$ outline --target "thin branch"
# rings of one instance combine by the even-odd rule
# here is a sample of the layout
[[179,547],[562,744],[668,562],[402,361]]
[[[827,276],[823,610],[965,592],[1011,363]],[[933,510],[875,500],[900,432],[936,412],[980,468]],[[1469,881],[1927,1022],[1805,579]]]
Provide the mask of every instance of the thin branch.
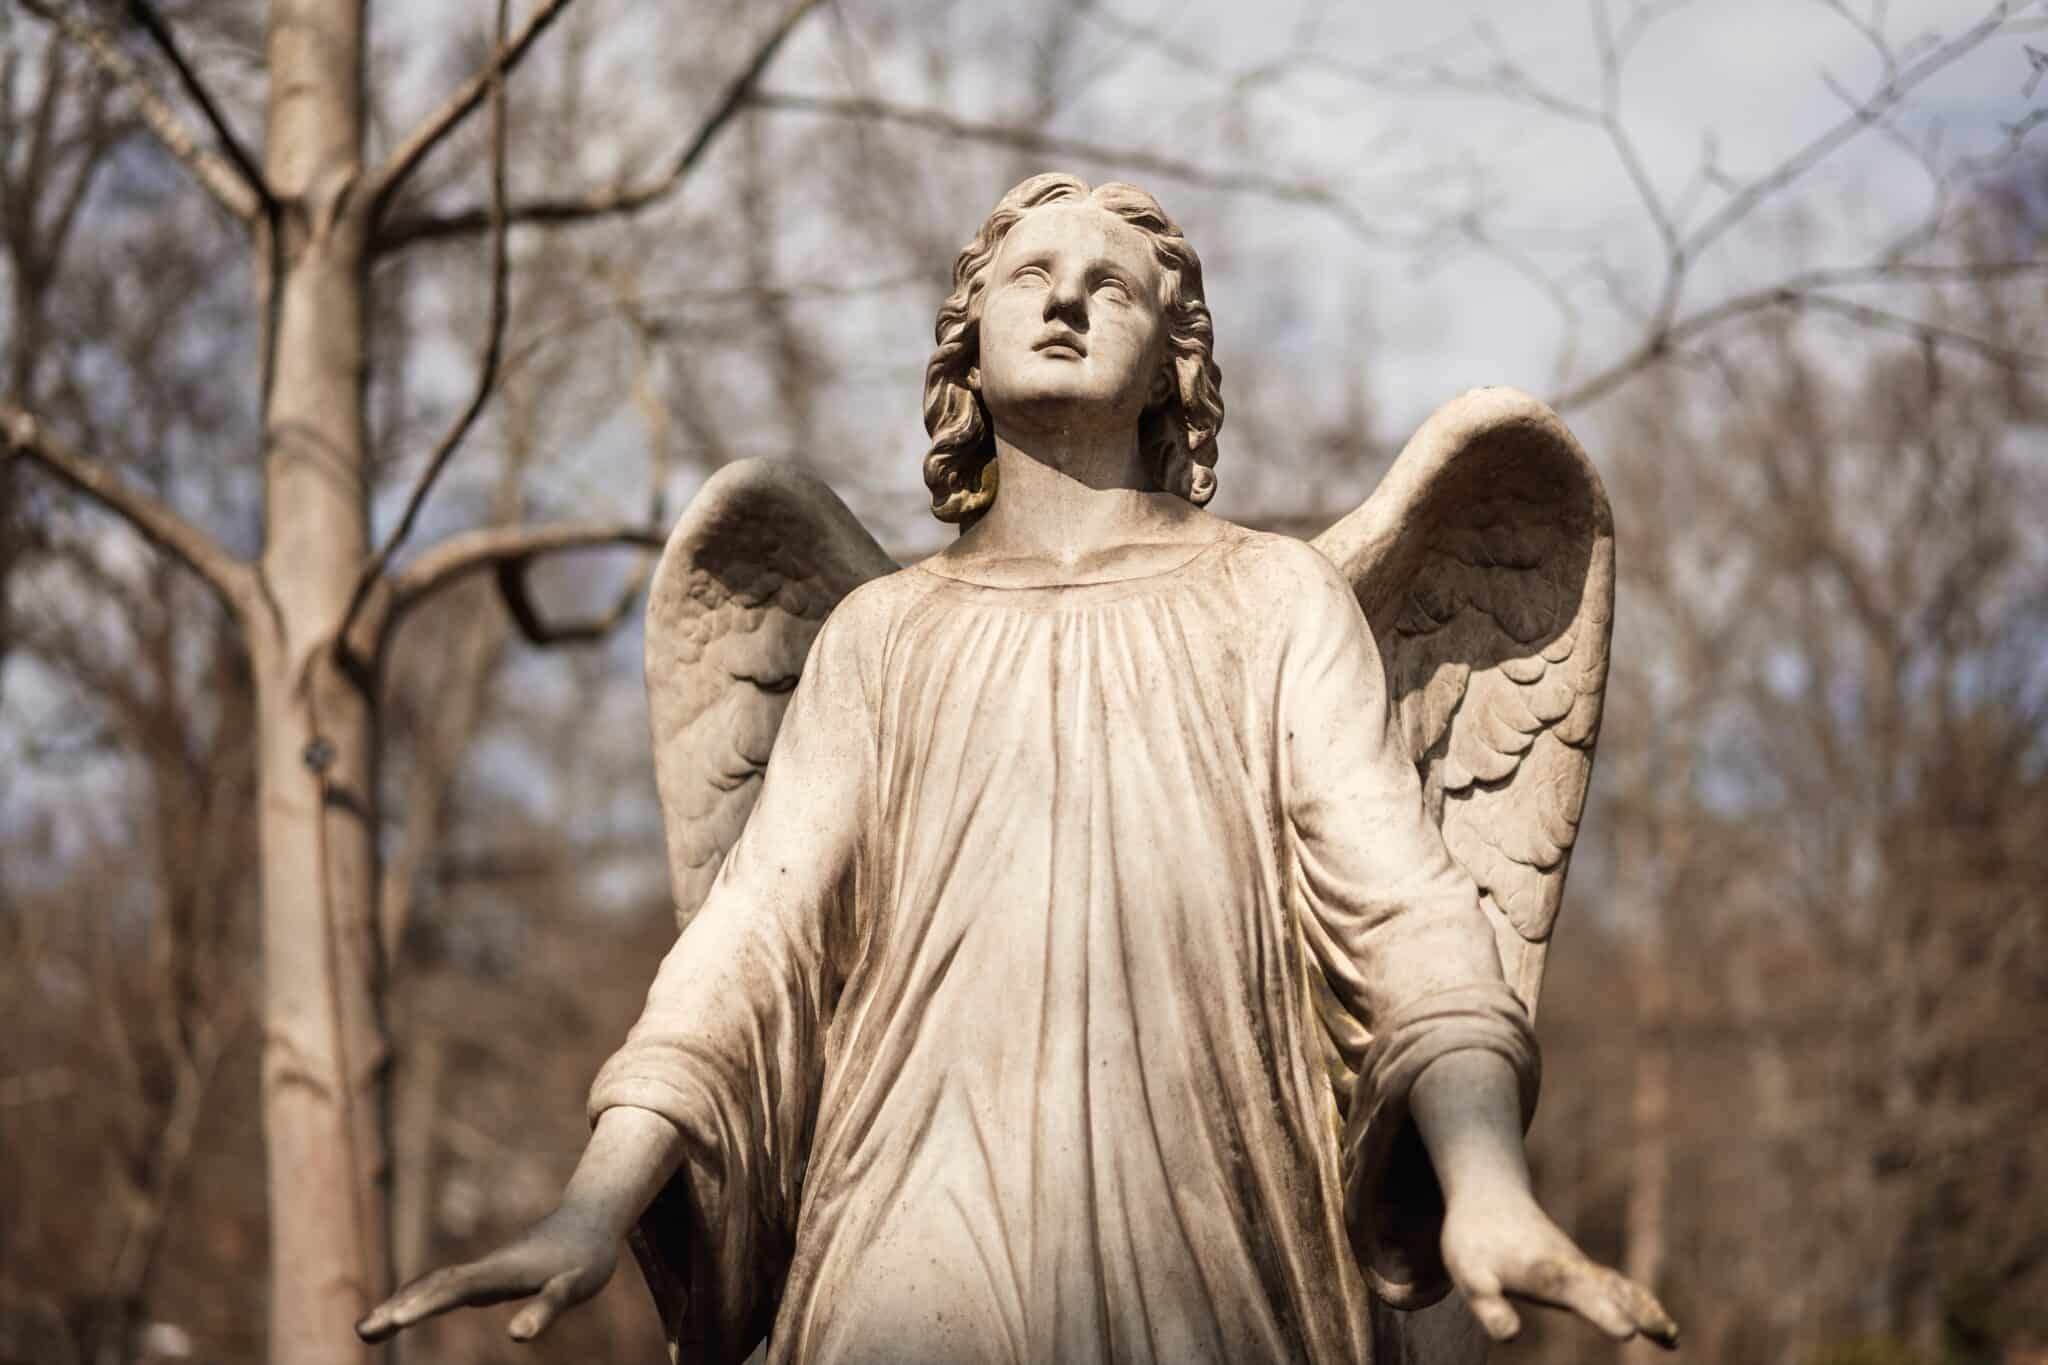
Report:
[[924,288],[934,283],[929,272],[918,272],[853,282],[800,282],[784,285],[683,288],[623,296],[614,301],[541,324],[509,347],[501,373],[508,380],[534,362],[543,352],[602,324],[621,320],[644,332],[648,340],[663,340],[691,331],[692,324],[679,316],[656,309],[745,302],[762,309],[779,308],[813,300],[835,300],[864,297],[909,288]]
[[1627,40],[1616,40],[1604,0],[1592,0],[1591,10],[1596,46],[1600,60],[1602,91],[1600,124],[1667,252],[1676,253],[1679,249],[1678,232],[1620,116],[1620,85]]
[[1884,36],[1884,17],[1882,5],[1875,6],[1869,19],[1857,16],[1843,0],[1818,0],[1822,5],[1835,13],[1870,44],[1882,67],[1884,79],[1887,83],[1895,81],[1898,75],[1897,58],[1888,39]]
[[23,7],[58,29],[67,39],[84,49],[94,62],[134,98],[143,121],[165,147],[232,216],[246,223],[255,222],[263,212],[267,191],[245,178],[236,164],[202,145],[132,58],[120,49],[106,29],[53,6],[48,0],[21,0]]
[[199,108],[231,162],[254,194],[263,212],[274,213],[276,205],[267,181],[251,155],[234,134],[218,104],[185,57],[168,25],[145,0],[129,0],[128,8],[175,70],[188,95]]
[[1903,331],[1931,344],[1964,349],[2005,364],[2030,366],[2048,364],[2048,357],[2010,349],[1983,338],[1820,292],[1829,288],[1913,281],[1933,283],[1993,279],[2022,274],[2048,273],[2048,259],[1967,264],[1896,264],[1809,271],[1792,276],[1779,284],[1731,297],[1657,332],[1620,361],[1549,400],[1560,412],[1579,407],[1606,395],[1636,373],[1693,340],[1736,319],[1778,308],[1814,308],[1885,330]]
[[[357,615],[412,529],[432,489],[483,410],[496,386],[509,310],[508,224],[506,217],[507,132],[504,66],[493,67],[490,97],[490,205],[491,233],[489,249],[490,297],[485,345],[469,400],[440,439],[410,493],[398,521],[381,547],[365,562],[336,635],[337,642],[346,642]],[[510,0],[497,0],[497,28],[501,50]]]
[[591,643],[603,639],[626,620],[652,574],[655,560],[646,556],[638,570],[630,576],[610,608],[598,616],[568,623],[551,623],[544,620],[533,602],[526,574],[532,563],[532,558],[511,558],[500,561],[495,568],[496,583],[501,597],[515,625],[529,644],[541,648],[565,644]]
[[403,140],[369,182],[373,213],[381,213],[424,159],[491,95],[499,88],[537,40],[568,6],[572,0],[546,0],[508,41],[503,22],[499,24],[491,60],[460,87],[440,107]]
[[1245,193],[1319,209],[1339,221],[1354,237],[1374,245],[1414,245],[1407,235],[1390,232],[1372,222],[1359,208],[1330,189],[1251,171],[1217,171],[1200,164],[1132,148],[1114,147],[1041,132],[1025,127],[960,119],[934,109],[901,106],[874,99],[762,91],[750,101],[760,108],[899,124],[951,138],[1100,163],[1175,180],[1196,187],[1234,193]]
[[1787,287],[1804,290],[1862,284],[1898,283],[1912,281],[1934,283],[1983,281],[2023,274],[2048,273],[2048,258],[1978,262],[1940,263],[1883,262],[1866,266],[1815,270],[1796,275],[1787,281]]
[[0,401],[0,449],[9,459],[18,456],[40,465],[54,476],[124,519],[136,532],[201,576],[231,607],[239,611],[254,593],[253,570],[160,500],[123,482],[104,466],[79,452],[46,428],[34,414],[10,402]]
[[2048,356],[2004,346],[1973,334],[1872,306],[1821,294],[1800,294],[1793,301],[1793,306],[1833,313],[1865,326],[1909,335],[1929,346],[1944,346],[1968,351],[2003,365],[2025,367],[2048,365]]
[[613,547],[661,548],[666,534],[658,527],[586,522],[531,526],[488,527],[456,534],[427,551],[394,577],[389,620],[393,621],[440,590],[475,573],[490,570],[509,562],[535,560],[556,553]]
[[1919,85],[1981,44],[2003,25],[2012,7],[2001,0],[1976,24],[1883,84],[1873,96],[1836,124],[1779,163],[1773,170],[1745,185],[1682,242],[1683,256],[1696,258],[1705,247],[1745,217],[1772,194],[1800,179],[1830,154],[1874,124]]
[[[702,158],[722,130],[747,101],[750,92],[797,24],[817,6],[821,0],[795,0],[733,81],[665,172],[644,184],[592,191],[576,197],[537,200],[514,205],[507,212],[507,222],[520,225],[570,224],[637,213],[672,194]],[[441,215],[430,214],[398,219],[378,234],[375,248],[380,254],[421,242],[466,235],[490,225],[488,210],[472,208]]]
[[181,1059],[170,1107],[148,1137],[155,1149],[142,1163],[146,1172],[132,1198],[130,1217],[109,1270],[105,1296],[112,1304],[139,1308],[158,1266],[172,1209],[188,1166],[208,1098],[219,1076],[219,1066],[233,1033],[225,1028],[207,1039],[197,1058]]
[[[409,923],[419,895],[422,869],[431,845],[439,843],[445,831],[445,815],[455,772],[480,722],[489,682],[497,667],[507,632],[505,621],[493,613],[476,613],[457,625],[455,639],[441,642],[435,651],[445,660],[434,682],[434,720],[417,736],[409,769],[399,839],[384,867],[378,902],[378,921],[387,962],[400,962]],[[517,515],[532,449],[526,417],[531,408],[509,392],[507,457],[501,467],[489,510],[491,525],[504,525]]]
[[[1595,39],[1601,66],[1603,94],[1600,122],[1665,248],[1664,273],[1658,297],[1636,346],[1615,364],[1570,388],[1556,400],[1560,408],[1586,403],[1611,391],[1628,377],[1668,355],[1686,341],[1730,319],[1769,308],[1807,303],[1847,315],[1865,307],[1832,301],[1811,291],[1837,284],[1870,282],[1887,278],[1930,278],[1922,272],[1943,268],[1903,266],[1896,258],[1925,240],[1928,224],[1900,239],[1866,270],[1815,272],[1732,298],[1679,320],[1679,305],[1692,269],[1705,251],[1770,197],[1792,185],[1846,143],[1873,126],[1891,135],[1884,119],[1914,89],[2004,28],[2014,8],[2008,0],[2000,0],[1974,25],[1906,67],[1888,55],[1885,79],[1873,95],[1859,102],[1841,91],[1852,106],[1844,117],[1760,176],[1730,189],[1729,197],[1701,224],[1681,234],[1668,206],[1655,192],[1618,115],[1617,94],[1625,50],[1608,29],[1604,0],[1592,0]],[[1960,334],[1936,338],[1928,326],[1886,314],[1893,324],[1910,326],[1924,338],[1981,351],[1991,344]],[[1874,22],[1860,30],[1885,53],[1881,24]],[[1936,227],[1942,208],[1939,174],[1929,169],[1937,184]],[[1877,326],[1879,309],[1856,319]]]

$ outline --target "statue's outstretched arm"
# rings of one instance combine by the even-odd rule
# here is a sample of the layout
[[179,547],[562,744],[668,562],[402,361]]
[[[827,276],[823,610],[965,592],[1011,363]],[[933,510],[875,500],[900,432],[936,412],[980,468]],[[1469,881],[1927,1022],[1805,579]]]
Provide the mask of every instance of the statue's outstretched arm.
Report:
[[513,1338],[528,1340],[607,1282],[629,1231],[672,1339],[688,1341],[697,1358],[740,1360],[760,1333],[767,1294],[788,1254],[826,1030],[852,931],[851,891],[861,830],[872,814],[873,734],[859,655],[862,626],[833,617],[818,636],[780,727],[758,802],[697,914],[663,960],[638,1024],[592,1086],[593,1136],[555,1212],[480,1261],[430,1273],[371,1312],[357,1330],[374,1341],[447,1309],[534,1297],[509,1323]]
[[1336,572],[1319,563],[1298,592],[1290,665],[1282,684],[1284,728],[1289,740],[1289,808],[1309,945],[1329,989],[1331,1035],[1350,1070],[1343,1144],[1348,1216],[1375,1291],[1399,1308],[1423,1307],[1454,1284],[1490,1335],[1504,1339],[1520,1330],[1510,1297],[1568,1308],[1618,1339],[1639,1334],[1669,1345],[1677,1328],[1647,1290],[1587,1258],[1538,1206],[1531,1191],[1521,1132],[1534,1101],[1535,1050],[1526,1010],[1507,985],[1475,884],[1427,816],[1420,779],[1392,725],[1384,671],[1369,626]]
[[629,1106],[607,1110],[601,1117],[556,1210],[513,1241],[477,1261],[440,1269],[412,1282],[370,1312],[356,1328],[365,1341],[379,1342],[418,1322],[457,1307],[481,1306],[530,1297],[534,1300],[512,1319],[509,1334],[522,1342],[538,1336],[561,1312],[595,1295],[608,1282],[617,1264],[619,1245],[636,1220],[683,1160],[683,1142],[677,1129],[660,1115]]
[[1517,1079],[1506,1061],[1487,1051],[1452,1052],[1429,1064],[1409,1090],[1409,1110],[1433,1164],[1446,1201],[1441,1242],[1444,1263],[1470,1309],[1491,1336],[1503,1341],[1518,1335],[1521,1321],[1508,1299],[1518,1298],[1575,1312],[1618,1341],[1639,1335],[1668,1348],[1677,1344],[1677,1325],[1649,1291],[1615,1270],[1595,1263],[1540,1209],[1533,1196],[1522,1141]]

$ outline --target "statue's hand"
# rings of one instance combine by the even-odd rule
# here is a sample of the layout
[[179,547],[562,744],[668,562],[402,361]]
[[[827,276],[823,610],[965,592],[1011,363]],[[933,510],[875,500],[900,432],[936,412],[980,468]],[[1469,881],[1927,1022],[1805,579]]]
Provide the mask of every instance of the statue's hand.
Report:
[[1519,1334],[1520,1318],[1507,1299],[1513,1297],[1573,1311],[1618,1341],[1640,1335],[1669,1349],[1677,1344],[1677,1326],[1649,1291],[1618,1272],[1591,1261],[1528,1195],[1497,1192],[1489,1200],[1454,1203],[1446,1212],[1441,1241],[1444,1263],[1473,1313],[1491,1336],[1504,1342]]
[[480,1260],[436,1270],[407,1285],[371,1311],[355,1328],[364,1341],[379,1342],[418,1322],[457,1307],[482,1306],[525,1297],[535,1298],[510,1323],[510,1336],[524,1342],[541,1334],[563,1311],[594,1296],[609,1281],[618,1261],[617,1236],[605,1219],[566,1203],[513,1241]]

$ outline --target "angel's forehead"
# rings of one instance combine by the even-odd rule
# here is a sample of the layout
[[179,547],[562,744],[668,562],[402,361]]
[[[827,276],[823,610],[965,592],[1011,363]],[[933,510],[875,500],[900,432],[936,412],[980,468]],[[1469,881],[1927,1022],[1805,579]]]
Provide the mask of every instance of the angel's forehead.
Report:
[[1090,201],[1064,201],[1028,209],[1007,232],[995,262],[997,268],[1038,257],[1067,258],[1087,263],[1100,262],[1115,265],[1142,280],[1155,280],[1159,270],[1153,247],[1145,233],[1122,218]]

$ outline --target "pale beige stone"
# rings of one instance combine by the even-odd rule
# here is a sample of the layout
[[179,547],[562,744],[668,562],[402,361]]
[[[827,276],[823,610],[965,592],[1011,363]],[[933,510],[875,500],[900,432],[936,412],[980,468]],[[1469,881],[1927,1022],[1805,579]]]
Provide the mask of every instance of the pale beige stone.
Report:
[[1647,1292],[1584,1258],[1533,1202],[1519,1139],[1535,1101],[1534,1005],[1589,776],[1608,655],[1613,533],[1597,475],[1554,413],[1507,389],[1467,393],[1426,422],[1372,498],[1310,545],[1241,529],[1208,514],[1222,409],[1198,262],[1172,222],[1140,191],[1042,176],[1013,190],[961,257],[926,389],[933,509],[965,531],[939,556],[899,570],[822,483],[785,465],[740,464],[711,479],[673,535],[651,589],[646,649],[658,772],[682,929],[630,1037],[592,1087],[593,1140],[558,1212],[494,1257],[402,1291],[363,1324],[375,1336],[455,1304],[538,1293],[512,1324],[526,1336],[603,1283],[629,1225],[678,1359],[738,1361],[767,1334],[770,1361],[1472,1361],[1485,1341],[1463,1309],[1425,1309],[1453,1287],[1496,1335],[1516,1326],[1506,1294],[1569,1306],[1615,1335],[1674,1331]]

